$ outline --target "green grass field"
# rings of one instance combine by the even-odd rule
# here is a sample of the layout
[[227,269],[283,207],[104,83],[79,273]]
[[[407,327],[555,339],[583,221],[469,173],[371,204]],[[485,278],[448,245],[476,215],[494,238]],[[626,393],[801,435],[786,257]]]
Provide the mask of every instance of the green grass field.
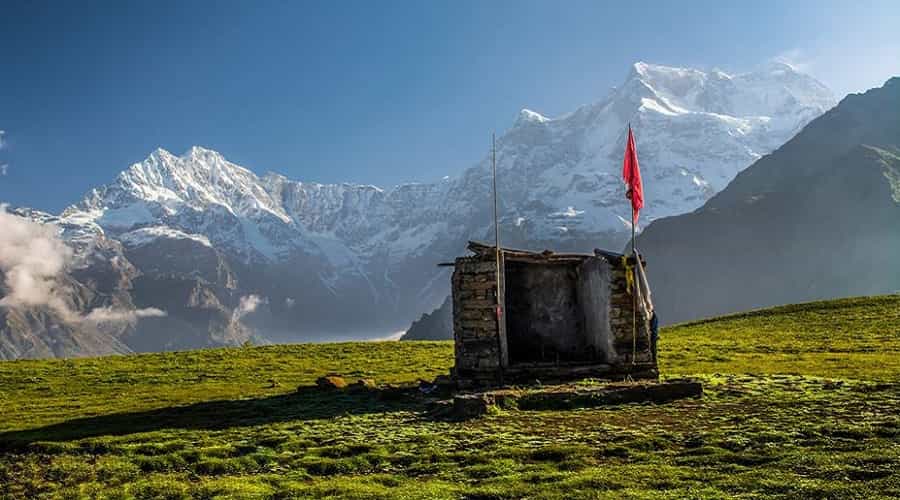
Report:
[[788,306],[663,329],[660,347],[661,370],[665,377],[696,376],[704,381],[705,397],[662,405],[636,405],[567,411],[499,411],[478,420],[451,422],[430,418],[420,401],[386,400],[355,393],[326,394],[295,390],[329,371],[385,383],[411,382],[447,372],[453,361],[450,342],[356,343],[256,347],[73,360],[0,362],[0,498],[297,498],[320,497],[387,498],[900,498],[900,295]]

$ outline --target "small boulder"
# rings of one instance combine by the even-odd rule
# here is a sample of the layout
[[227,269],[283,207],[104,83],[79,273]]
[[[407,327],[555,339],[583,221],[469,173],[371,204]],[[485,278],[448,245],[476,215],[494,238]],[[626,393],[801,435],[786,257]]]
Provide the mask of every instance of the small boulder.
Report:
[[374,379],[360,379],[351,385],[351,388],[355,390],[361,390],[368,391],[377,390],[378,387]]
[[393,385],[385,385],[379,389],[377,396],[380,401],[393,402],[408,401],[419,396],[418,390],[414,387]]
[[316,386],[322,389],[333,390],[338,390],[346,388],[348,384],[344,378],[338,375],[326,375],[328,376],[319,377],[316,381]]
[[468,394],[457,395],[453,398],[452,407],[453,414],[457,419],[464,420],[480,417],[488,413],[491,407],[495,406],[495,400],[490,394],[482,393]]

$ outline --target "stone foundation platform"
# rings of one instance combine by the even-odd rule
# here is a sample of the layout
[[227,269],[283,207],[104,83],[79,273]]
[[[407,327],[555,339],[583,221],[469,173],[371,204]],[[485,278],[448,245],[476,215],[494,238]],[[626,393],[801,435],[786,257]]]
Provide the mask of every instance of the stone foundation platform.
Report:
[[452,399],[451,414],[458,419],[474,418],[486,414],[493,408],[500,408],[524,410],[559,410],[605,406],[632,403],[664,403],[680,399],[701,397],[703,392],[701,383],[693,380],[670,380],[663,382],[627,382],[585,386],[573,385],[547,386],[538,388],[516,389],[500,389],[481,392],[458,394]]

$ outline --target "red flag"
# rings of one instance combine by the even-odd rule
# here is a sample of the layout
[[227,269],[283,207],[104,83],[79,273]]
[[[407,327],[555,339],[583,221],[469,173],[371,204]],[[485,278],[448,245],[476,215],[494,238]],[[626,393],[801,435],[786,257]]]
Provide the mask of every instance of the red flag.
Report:
[[633,133],[629,124],[628,137],[623,164],[623,179],[627,187],[626,197],[630,199],[633,211],[632,223],[637,225],[638,216],[639,212],[643,206],[643,189],[638,160]]

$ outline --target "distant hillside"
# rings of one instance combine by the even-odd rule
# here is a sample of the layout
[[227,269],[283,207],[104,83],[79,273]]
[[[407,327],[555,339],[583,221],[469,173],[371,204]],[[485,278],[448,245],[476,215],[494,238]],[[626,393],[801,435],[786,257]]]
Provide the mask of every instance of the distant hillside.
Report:
[[881,88],[846,97],[838,106],[813,121],[785,145],[739,174],[732,183],[693,213],[653,221],[638,238],[638,247],[647,257],[655,304],[664,324],[767,306],[844,296],[890,293],[900,289],[900,78],[892,78]]
[[452,338],[452,302],[450,297],[448,296],[439,308],[430,313],[424,313],[419,320],[414,321],[400,340],[444,340]]

